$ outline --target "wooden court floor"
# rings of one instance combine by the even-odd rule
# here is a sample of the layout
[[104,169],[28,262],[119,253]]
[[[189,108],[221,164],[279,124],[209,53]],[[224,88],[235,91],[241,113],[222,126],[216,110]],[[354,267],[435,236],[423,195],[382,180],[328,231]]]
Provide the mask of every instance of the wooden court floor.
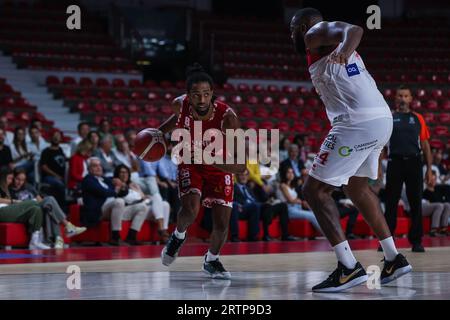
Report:
[[[161,299],[166,300],[179,299],[250,300],[254,299],[273,300],[296,299],[300,300],[323,299],[450,299],[450,247],[431,247],[424,253],[413,253],[406,248],[400,250],[408,259],[414,268],[412,273],[380,289],[369,289],[365,284],[342,293],[334,294],[322,294],[312,293],[310,288],[328,276],[334,269],[336,264],[334,253],[330,251],[286,253],[221,255],[222,264],[232,273],[232,279],[227,281],[210,279],[201,272],[202,256],[180,256],[170,268],[162,266],[159,258],[82,261],[71,261],[48,263],[10,264],[0,265],[0,299]],[[382,253],[371,250],[355,250],[355,256],[366,268],[371,265],[382,266]],[[80,269],[80,289],[68,290],[66,281],[70,275],[66,272],[69,265],[77,265]]]

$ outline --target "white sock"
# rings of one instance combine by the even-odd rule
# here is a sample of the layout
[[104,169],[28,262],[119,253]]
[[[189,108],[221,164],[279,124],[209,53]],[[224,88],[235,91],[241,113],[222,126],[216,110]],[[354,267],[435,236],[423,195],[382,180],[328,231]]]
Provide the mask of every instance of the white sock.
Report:
[[182,232],[180,232],[176,229],[175,229],[174,233],[177,238],[183,240],[181,239],[185,239],[186,233],[186,231]]
[[384,255],[386,260],[389,261],[393,261],[396,257],[398,255],[398,251],[397,250],[392,236],[380,241],[380,244],[383,250]]
[[352,252],[348,243],[348,241],[344,241],[333,247],[334,250],[337,258],[339,262],[340,262],[346,267],[349,269],[353,269],[355,266],[357,262]]
[[206,257],[206,262],[208,262],[216,260],[219,258],[219,254],[215,255],[214,255],[208,250]]

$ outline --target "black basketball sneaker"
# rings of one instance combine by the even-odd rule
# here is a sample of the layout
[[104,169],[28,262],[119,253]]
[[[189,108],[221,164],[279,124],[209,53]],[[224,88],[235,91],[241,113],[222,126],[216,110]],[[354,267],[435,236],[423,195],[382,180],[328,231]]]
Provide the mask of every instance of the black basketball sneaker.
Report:
[[315,292],[321,292],[330,293],[339,292],[345,290],[363,283],[368,281],[368,276],[365,271],[361,264],[358,261],[353,269],[348,269],[339,261],[336,269],[326,280],[311,289]]
[[202,271],[209,275],[211,278],[216,279],[222,279],[227,280],[231,279],[231,276],[230,272],[226,271],[219,259],[207,262],[206,259],[206,254],[205,256],[204,265],[203,263]]
[[184,239],[180,239],[176,237],[174,233],[172,233],[172,234],[163,250],[162,249],[161,256],[162,264],[166,266],[169,266],[175,260],[178,255],[179,250],[184,242],[187,236],[187,234],[186,234]]
[[386,284],[393,281],[406,274],[412,271],[412,267],[403,255],[399,253],[393,261],[386,261],[384,258],[384,267],[381,274],[380,279],[380,284]]

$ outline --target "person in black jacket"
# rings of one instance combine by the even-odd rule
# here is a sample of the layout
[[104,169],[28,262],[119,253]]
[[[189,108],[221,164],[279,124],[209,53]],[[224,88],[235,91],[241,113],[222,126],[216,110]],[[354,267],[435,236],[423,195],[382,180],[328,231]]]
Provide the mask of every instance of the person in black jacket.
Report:
[[128,244],[137,245],[136,237],[147,215],[148,209],[144,202],[132,204],[128,204],[125,198],[128,194],[128,189],[127,185],[117,178],[112,180],[103,178],[103,171],[100,159],[93,157],[88,160],[88,169],[89,173],[83,180],[81,185],[83,198],[84,207],[82,211],[81,222],[87,226],[92,226],[97,224],[102,220],[111,220],[112,235],[110,244],[116,246],[125,244],[120,240],[120,233],[122,225],[122,220],[133,220],[126,240]]
[[237,180],[234,187],[234,196],[232,213],[230,219],[231,241],[234,242],[239,242],[239,228],[238,219],[248,219],[248,224],[249,230],[248,237],[248,241],[258,241],[257,236],[259,232],[259,224],[260,218],[263,222],[263,240],[268,241],[272,240],[269,235],[268,229],[274,216],[278,214],[280,217],[280,224],[282,236],[282,240],[287,241],[293,241],[297,239],[289,235],[288,230],[288,220],[289,222],[287,203],[282,203],[272,204],[259,202],[251,189],[247,185],[249,174],[248,169],[244,173],[236,175]]
[[288,167],[290,167],[294,170],[294,174],[296,178],[300,178],[302,174],[301,170],[305,168],[303,161],[299,158],[299,149],[298,145],[294,144],[290,144],[288,151],[288,154],[289,158],[280,163],[280,167],[279,171],[281,172],[285,172]]

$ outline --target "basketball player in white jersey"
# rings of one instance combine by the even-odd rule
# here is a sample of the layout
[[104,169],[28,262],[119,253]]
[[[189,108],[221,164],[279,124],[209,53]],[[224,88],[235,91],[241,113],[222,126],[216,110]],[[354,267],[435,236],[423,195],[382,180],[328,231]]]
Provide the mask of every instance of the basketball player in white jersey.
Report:
[[388,106],[356,50],[360,42],[363,32],[363,28],[343,22],[324,22],[320,12],[312,8],[304,8],[296,13],[291,22],[291,36],[297,51],[302,50],[304,41],[306,49],[309,70],[313,84],[325,106],[332,128],[321,146],[303,188],[304,196],[313,210],[324,233],[332,245],[338,260],[338,267],[326,280],[311,289],[317,292],[338,292],[366,282],[368,277],[363,267],[354,257],[340,225],[339,213],[331,194],[334,188],[343,185],[345,191],[378,237],[385,256],[383,270],[381,276],[381,283],[386,284],[411,271],[412,268],[403,255],[398,252],[380,207],[379,200],[369,187],[368,178],[377,180],[380,152],[389,140],[392,132],[393,120]]

